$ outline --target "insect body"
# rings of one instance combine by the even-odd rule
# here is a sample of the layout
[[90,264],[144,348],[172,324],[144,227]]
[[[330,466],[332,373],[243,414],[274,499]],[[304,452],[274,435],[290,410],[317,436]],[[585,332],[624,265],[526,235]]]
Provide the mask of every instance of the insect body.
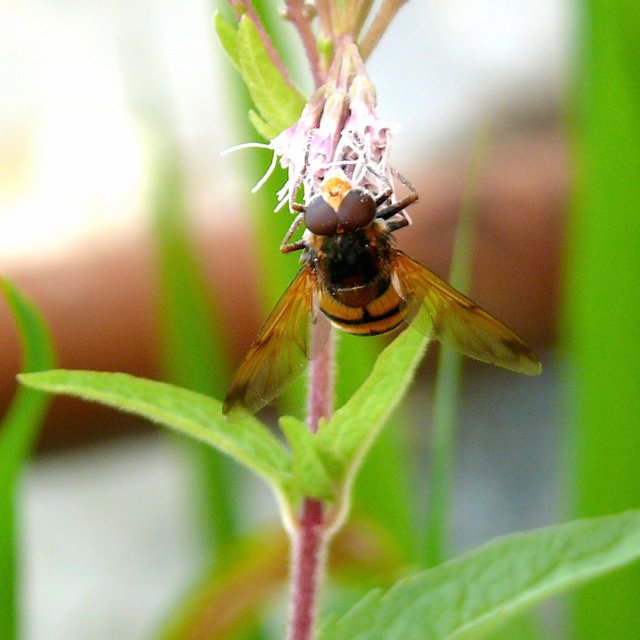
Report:
[[[344,173],[326,179],[320,193],[305,206],[297,206],[300,214],[285,237],[281,252],[302,250],[302,268],[275,307],[234,376],[222,407],[225,413],[238,404],[254,412],[278,395],[303,370],[310,356],[309,322],[327,322],[346,332],[363,336],[387,333],[410,324],[420,331],[452,346],[467,356],[519,372],[535,375],[541,372],[540,361],[521,339],[501,323],[427,269],[394,247],[392,232],[410,223],[404,209],[418,198],[414,193],[398,203],[386,204],[392,192],[386,191],[376,198],[367,190],[353,188]],[[303,221],[307,229],[301,241],[287,244],[296,229]]]
[[392,283],[391,262],[393,251],[390,240],[390,234],[381,229],[386,224],[382,221],[354,231],[327,236],[312,236],[303,256],[313,267],[318,285],[319,309],[330,322],[343,331],[359,335],[375,335],[391,331],[401,324],[407,314],[407,307]]

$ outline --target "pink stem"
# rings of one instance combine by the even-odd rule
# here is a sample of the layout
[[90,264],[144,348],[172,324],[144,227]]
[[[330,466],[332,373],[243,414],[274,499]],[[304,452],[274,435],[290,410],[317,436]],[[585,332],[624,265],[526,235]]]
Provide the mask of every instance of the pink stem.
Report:
[[317,611],[317,598],[321,576],[323,569],[326,544],[325,537],[323,533],[323,507],[321,501],[306,497],[303,502],[302,511],[292,550],[292,610],[288,635],[288,640],[312,640],[315,627],[315,622]]
[[408,0],[384,0],[368,31],[360,43],[360,51],[363,60],[366,60],[373,50],[397,13]]
[[331,9],[328,0],[316,0],[316,9],[320,25],[321,34],[323,38],[330,39],[333,35],[333,28],[331,16]]
[[[312,328],[311,340],[312,340],[311,352],[317,354],[310,363],[309,384],[307,414],[307,425],[311,432],[317,433],[319,418],[329,418],[333,412],[334,352],[334,332],[332,328],[327,339],[324,327],[316,323]],[[323,344],[326,339],[326,345]]]
[[315,85],[317,87],[321,86],[324,82],[325,78],[320,66],[320,60],[315,36],[311,28],[311,24],[309,18],[305,14],[306,9],[303,0],[287,0],[286,4],[287,10],[287,18],[294,25],[298,32],[302,43],[308,58]]
[[[303,501],[299,522],[293,537],[292,552],[292,574],[291,579],[292,609],[287,640],[312,640],[316,621],[318,593],[323,571],[327,541],[323,524],[323,503],[319,500],[307,497]],[[311,362],[309,384],[307,425],[313,433],[317,432],[319,421],[322,417],[328,418],[333,410],[334,346],[334,337],[332,329],[327,344]],[[312,343],[312,353],[317,352],[318,345],[323,339],[322,327],[313,324],[311,337]]]

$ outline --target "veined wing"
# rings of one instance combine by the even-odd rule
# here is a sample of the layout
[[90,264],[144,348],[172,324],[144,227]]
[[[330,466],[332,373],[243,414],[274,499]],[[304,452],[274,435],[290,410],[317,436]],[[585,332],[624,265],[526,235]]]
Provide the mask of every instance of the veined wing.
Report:
[[315,275],[310,267],[305,266],[298,273],[296,277],[281,297],[257,336],[244,359],[234,374],[223,403],[223,413],[226,413],[236,406],[242,406],[252,412],[259,410],[282,392],[284,388],[302,372],[311,356],[309,327],[314,305]]
[[392,264],[402,295],[413,308],[408,317],[415,316],[412,326],[454,348],[469,357],[528,375],[538,375],[541,371],[541,364],[538,358],[516,334],[465,296],[423,266],[400,251],[396,251]]

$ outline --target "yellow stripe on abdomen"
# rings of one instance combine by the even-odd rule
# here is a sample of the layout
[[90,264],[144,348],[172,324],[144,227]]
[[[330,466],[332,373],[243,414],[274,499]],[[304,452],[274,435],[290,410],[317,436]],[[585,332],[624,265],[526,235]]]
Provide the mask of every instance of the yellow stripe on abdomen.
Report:
[[387,333],[397,328],[407,316],[407,308],[405,303],[398,295],[393,286],[389,286],[385,292],[364,307],[350,307],[341,303],[333,297],[327,294],[321,298],[320,308],[327,318],[338,328],[350,334],[367,336]]

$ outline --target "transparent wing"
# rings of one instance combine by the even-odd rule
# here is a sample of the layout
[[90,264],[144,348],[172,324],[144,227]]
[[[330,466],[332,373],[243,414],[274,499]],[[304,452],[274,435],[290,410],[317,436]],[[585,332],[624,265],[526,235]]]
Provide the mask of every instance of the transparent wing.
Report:
[[223,404],[223,412],[226,413],[239,404],[252,412],[259,410],[282,392],[284,388],[302,372],[311,356],[310,349],[309,325],[314,306],[315,276],[310,267],[303,267],[278,302],[263,326],[244,359],[234,374]]
[[426,268],[400,251],[396,251],[392,263],[400,295],[408,301],[410,308],[407,319],[414,318],[411,325],[423,333],[432,336],[469,357],[528,375],[537,375],[542,371],[539,359],[517,335],[488,313]]

